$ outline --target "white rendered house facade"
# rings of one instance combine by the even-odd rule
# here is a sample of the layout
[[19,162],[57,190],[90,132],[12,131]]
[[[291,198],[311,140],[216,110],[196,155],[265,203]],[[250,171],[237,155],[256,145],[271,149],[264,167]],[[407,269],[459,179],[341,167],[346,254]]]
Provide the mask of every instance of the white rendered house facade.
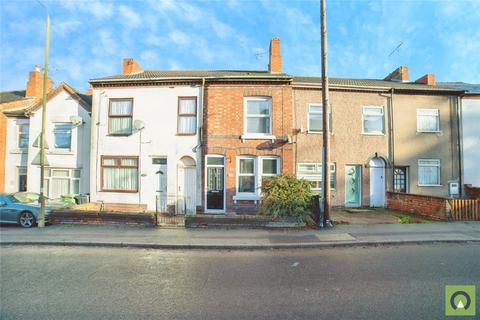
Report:
[[115,83],[97,79],[90,82],[93,88],[92,118],[91,169],[90,193],[92,202],[137,205],[149,210],[169,211],[179,214],[196,214],[197,206],[201,206],[201,156],[199,135],[201,122],[202,86],[198,81],[178,83],[173,82],[145,85]]
[[[46,127],[46,155],[47,163],[45,173],[45,195],[51,199],[57,199],[64,195],[89,194],[90,128],[90,104],[85,95],[79,95],[74,89],[63,83],[49,93],[47,98]],[[24,191],[40,192],[40,136],[42,124],[42,116],[41,99],[32,100],[32,104],[25,107],[4,112],[8,116],[7,125],[7,139],[5,169],[5,193]]]

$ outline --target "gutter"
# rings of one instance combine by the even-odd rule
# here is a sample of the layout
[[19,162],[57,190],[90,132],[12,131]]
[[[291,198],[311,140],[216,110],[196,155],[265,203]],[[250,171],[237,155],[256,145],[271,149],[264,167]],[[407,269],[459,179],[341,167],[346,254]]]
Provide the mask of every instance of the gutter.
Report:
[[205,79],[212,81],[240,81],[244,80],[255,81],[291,81],[292,77],[288,76],[274,77],[245,76],[240,77],[238,76],[223,76],[219,77],[211,76],[209,77],[172,77],[164,78],[166,77],[148,78],[137,78],[115,79],[93,79],[88,82],[91,84],[114,83],[137,82],[168,82],[177,81],[181,82],[188,81],[199,81]]

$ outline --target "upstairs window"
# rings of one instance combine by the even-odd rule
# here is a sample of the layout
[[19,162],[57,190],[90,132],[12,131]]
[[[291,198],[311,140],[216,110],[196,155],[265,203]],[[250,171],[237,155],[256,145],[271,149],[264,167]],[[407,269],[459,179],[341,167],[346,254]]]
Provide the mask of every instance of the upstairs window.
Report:
[[271,123],[271,98],[255,98],[251,97],[245,99],[245,119],[244,123],[245,129],[245,135],[259,136],[272,134]]
[[109,135],[131,135],[132,131],[133,99],[111,99],[110,102],[108,126],[109,124]]
[[424,159],[422,160],[418,160],[418,186],[440,186],[440,160],[436,159]]
[[[322,133],[323,131],[323,108],[321,104],[311,104],[310,106],[309,104],[308,121],[308,132],[311,133]],[[332,119],[331,108],[329,108],[329,131],[332,132]]]
[[55,139],[54,147],[57,149],[70,149],[71,147],[72,129],[72,125],[70,124],[55,124],[54,127],[54,141]]
[[363,107],[363,133],[370,134],[384,134],[384,114],[383,107]]
[[19,123],[18,126],[18,146],[21,150],[22,149],[28,148],[29,140],[29,124],[27,123]]
[[436,132],[440,131],[439,113],[439,109],[417,109],[417,131],[420,132]]
[[178,102],[178,114],[177,133],[180,135],[196,135],[196,123],[197,97],[179,97]]

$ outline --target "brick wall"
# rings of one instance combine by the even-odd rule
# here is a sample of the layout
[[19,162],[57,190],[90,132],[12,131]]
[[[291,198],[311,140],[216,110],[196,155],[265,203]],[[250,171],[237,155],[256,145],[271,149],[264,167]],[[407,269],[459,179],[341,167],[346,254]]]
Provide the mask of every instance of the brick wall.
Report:
[[480,188],[476,187],[474,187],[470,184],[465,184],[464,187],[466,197],[470,199],[480,199]]
[[387,208],[400,211],[407,213],[420,215],[435,220],[446,221],[446,198],[430,196],[392,192],[387,192]]
[[[203,139],[205,143],[204,155],[215,154],[225,155],[226,189],[226,212],[253,213],[258,212],[259,204],[254,201],[240,201],[234,202],[233,197],[236,193],[236,157],[242,155],[259,156],[275,156],[280,158],[281,168],[281,173],[294,173],[294,158],[293,145],[289,144],[287,140],[293,129],[292,118],[292,93],[291,88],[287,83],[273,84],[266,83],[258,84],[238,83],[234,84],[228,83],[207,84],[205,98],[206,102],[204,112],[204,128]],[[272,134],[278,139],[273,143],[269,140],[242,140],[241,137],[244,133],[244,98],[255,96],[272,97]],[[203,176],[205,177],[204,167]]]

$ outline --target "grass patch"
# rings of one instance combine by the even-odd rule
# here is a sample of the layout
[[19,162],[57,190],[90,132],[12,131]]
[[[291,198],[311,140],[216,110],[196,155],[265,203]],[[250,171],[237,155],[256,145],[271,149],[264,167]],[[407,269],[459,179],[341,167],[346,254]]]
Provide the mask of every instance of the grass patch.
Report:
[[399,219],[398,222],[400,224],[414,224],[431,223],[431,221],[420,217],[403,213],[394,213],[394,217],[395,216]]

